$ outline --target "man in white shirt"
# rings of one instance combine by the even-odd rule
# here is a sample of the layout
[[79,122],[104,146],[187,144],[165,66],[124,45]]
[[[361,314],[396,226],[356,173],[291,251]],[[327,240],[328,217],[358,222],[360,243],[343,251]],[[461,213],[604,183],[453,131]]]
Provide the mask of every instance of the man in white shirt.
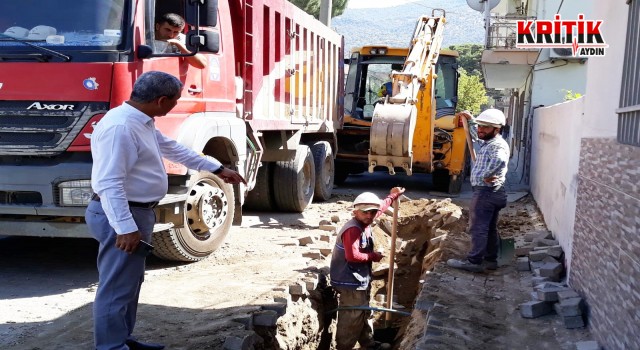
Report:
[[[155,24],[155,40],[154,44],[156,48],[155,53],[176,53],[191,54],[191,51],[188,50],[185,44],[185,35],[182,33],[186,24],[183,18],[179,15],[172,13],[167,13],[157,18]],[[189,64],[197,68],[202,69],[206,67],[206,59],[203,55],[198,53],[193,56],[189,56],[185,57]]]
[[168,178],[162,161],[163,157],[192,169],[212,172],[228,183],[246,182],[242,176],[233,170],[225,168],[215,158],[205,157],[165,136],[155,128],[154,118],[166,115],[176,104],[181,95],[183,85],[177,78],[164,72],[153,71],[142,74],[135,83],[129,100],[108,112],[96,127],[92,135],[91,146],[93,159],[92,178],[92,187],[95,194],[87,208],[85,218],[91,233],[100,243],[97,262],[99,274],[99,284],[94,303],[94,333],[96,350],[163,349],[163,345],[138,342],[132,335],[135,324],[138,299],[145,268],[145,256],[135,253],[141,241],[150,242],[155,221],[154,206],[167,194]]

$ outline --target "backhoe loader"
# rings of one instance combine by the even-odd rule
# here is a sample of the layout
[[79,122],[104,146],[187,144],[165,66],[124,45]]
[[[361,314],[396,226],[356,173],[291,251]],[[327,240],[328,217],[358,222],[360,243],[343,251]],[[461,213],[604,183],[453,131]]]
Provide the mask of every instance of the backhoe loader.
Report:
[[431,17],[423,16],[418,20],[409,48],[396,48],[384,46],[366,46],[352,51],[345,87],[345,112],[343,128],[338,131],[338,151],[336,159],[335,183],[341,184],[351,174],[386,168],[391,175],[401,170],[410,175],[414,173],[431,173],[435,190],[457,194],[461,188],[468,156],[465,132],[461,121],[455,114],[457,99],[458,67],[456,51],[441,48],[445,18],[445,10],[437,17],[434,10]]

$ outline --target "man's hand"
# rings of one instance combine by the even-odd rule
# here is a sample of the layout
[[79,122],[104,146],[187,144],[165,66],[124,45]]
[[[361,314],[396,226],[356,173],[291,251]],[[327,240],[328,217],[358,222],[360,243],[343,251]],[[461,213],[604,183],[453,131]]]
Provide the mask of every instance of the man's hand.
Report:
[[383,257],[384,257],[382,253],[378,252],[373,252],[372,255],[373,253],[372,261],[377,262],[381,261]]
[[498,178],[498,176],[494,176],[487,177],[483,179],[484,182],[488,184],[493,185],[493,184]]
[[141,235],[139,231],[135,231],[127,234],[117,235],[115,244],[117,248],[122,250],[130,254],[135,251],[141,239]]
[[234,184],[240,183],[241,182],[245,184],[246,186],[246,182],[244,178],[237,172],[233,170],[227,168],[223,168],[221,172],[217,174],[216,175],[220,178],[227,183]]
[[169,39],[165,41],[167,41],[168,45],[171,45],[175,47],[182,53],[190,53],[189,50],[187,50],[186,46],[180,41],[182,40],[174,39]]
[[390,194],[398,193],[400,195],[404,193],[405,192],[405,188],[403,187],[395,187],[390,190]]
[[473,117],[473,116],[470,111],[466,110],[457,113],[458,116],[461,116],[467,119],[467,120],[471,120]]

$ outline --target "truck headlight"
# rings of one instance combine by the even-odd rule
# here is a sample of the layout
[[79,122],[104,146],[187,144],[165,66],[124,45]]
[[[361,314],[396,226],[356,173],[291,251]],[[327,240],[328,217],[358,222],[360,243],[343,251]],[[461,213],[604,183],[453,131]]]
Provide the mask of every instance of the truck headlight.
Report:
[[60,202],[60,206],[87,206],[91,200],[92,192],[90,180],[76,180],[72,181],[62,182],[58,184]]

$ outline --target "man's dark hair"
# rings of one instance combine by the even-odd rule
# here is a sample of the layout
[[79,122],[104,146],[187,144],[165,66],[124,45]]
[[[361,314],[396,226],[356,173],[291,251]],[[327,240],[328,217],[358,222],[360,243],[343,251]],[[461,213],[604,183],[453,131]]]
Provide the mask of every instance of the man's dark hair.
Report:
[[179,79],[172,75],[158,71],[150,71],[141,75],[134,84],[130,99],[135,102],[142,103],[147,103],[161,97],[165,97],[174,98],[179,94],[183,86]]
[[185,25],[185,21],[180,15],[173,13],[166,13],[156,18],[156,24],[160,25],[164,23],[168,23],[170,25],[174,27],[182,27]]

